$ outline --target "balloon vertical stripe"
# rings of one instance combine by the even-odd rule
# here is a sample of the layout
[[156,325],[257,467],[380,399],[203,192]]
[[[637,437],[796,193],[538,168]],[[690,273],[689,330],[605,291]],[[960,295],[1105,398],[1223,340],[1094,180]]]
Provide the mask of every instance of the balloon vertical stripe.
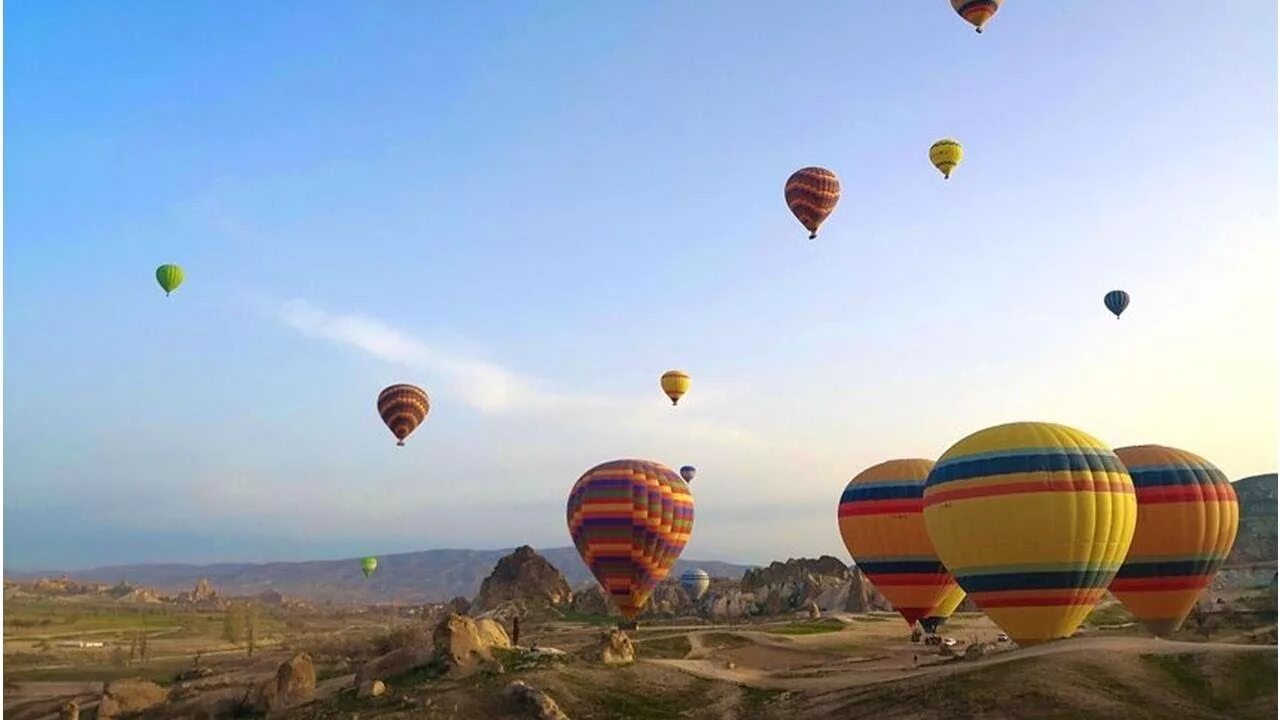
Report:
[[833,171],[818,167],[806,167],[792,174],[785,185],[784,194],[788,207],[805,228],[810,231],[810,239],[816,238],[818,229],[834,210],[839,200],[841,192],[839,180]]

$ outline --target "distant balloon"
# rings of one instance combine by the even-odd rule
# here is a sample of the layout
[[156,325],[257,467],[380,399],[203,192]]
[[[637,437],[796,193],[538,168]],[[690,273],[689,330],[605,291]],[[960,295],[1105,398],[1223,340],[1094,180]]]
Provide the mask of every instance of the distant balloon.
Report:
[[570,491],[566,511],[568,528],[576,548],[604,591],[628,621],[634,621],[648,600],[653,590],[669,573],[690,538],[694,516],[694,503],[686,484],[675,472],[661,464],[644,460],[624,459],[602,463],[584,473]]
[[902,616],[910,627],[935,607],[957,584],[939,559],[926,530],[922,510],[922,493],[933,462],[925,459],[888,460],[863,470],[848,483],[840,498],[838,516],[840,534],[857,567]]
[[937,606],[928,612],[925,617],[920,620],[921,627],[928,633],[936,633],[938,629],[942,627],[966,597],[966,593],[956,584],[944,597]]
[[687,483],[692,482],[696,475],[696,467],[689,465],[681,467],[679,471],[681,476]]
[[1115,449],[1132,477],[1137,496],[1137,519],[1134,537],[1125,561],[1109,588],[1138,621],[1142,622],[1155,636],[1168,636],[1178,629],[1215,576],[1233,546],[1239,524],[1239,507],[1233,486],[1216,466],[1196,454],[1155,444]]
[[810,233],[809,239],[816,238],[819,227],[830,216],[839,200],[841,191],[838,178],[832,171],[819,167],[807,167],[792,173],[785,186],[785,197],[787,204],[795,216]]
[[1113,290],[1104,295],[1104,304],[1118,319],[1125,310],[1129,304],[1130,298],[1129,294],[1122,290]]
[[929,151],[929,157],[932,164],[944,175],[944,179],[949,179],[950,174],[963,158],[963,149],[960,143],[952,139],[947,138],[934,142]]
[[661,376],[661,388],[671,401],[673,406],[678,404],[679,399],[689,390],[691,383],[690,376],[685,372],[678,370],[669,370]]
[[960,440],[943,454],[929,475],[923,495],[925,525],[939,557],[979,608],[1021,646],[1071,636],[1102,596],[1125,557],[1132,540],[1137,509],[1133,483],[1119,458],[1104,443],[1085,433],[1059,424],[1023,422],[990,427]]
[[962,18],[974,26],[978,33],[983,32],[983,27],[996,13],[1004,0],[951,0],[952,7]]
[[701,569],[695,569],[683,573],[680,578],[680,583],[687,593],[693,600],[697,601],[709,590],[710,578],[707,572]]
[[361,570],[365,578],[371,577],[378,565],[378,561],[376,557],[371,556],[362,558],[361,563]]
[[430,410],[429,398],[424,390],[416,386],[408,384],[397,384],[386,387],[378,396],[377,409],[381,418],[397,439],[397,446],[403,446],[406,438],[424,421]]
[[155,273],[157,281],[165,292],[167,296],[181,285],[184,279],[184,272],[180,266],[173,264],[165,264],[158,267]]

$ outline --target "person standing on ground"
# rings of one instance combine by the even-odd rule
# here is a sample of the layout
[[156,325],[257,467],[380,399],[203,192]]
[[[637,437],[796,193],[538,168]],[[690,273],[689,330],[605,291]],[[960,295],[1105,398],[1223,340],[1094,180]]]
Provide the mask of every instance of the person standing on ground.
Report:
[[520,626],[520,620],[519,616],[514,616],[512,623],[512,646],[519,646]]

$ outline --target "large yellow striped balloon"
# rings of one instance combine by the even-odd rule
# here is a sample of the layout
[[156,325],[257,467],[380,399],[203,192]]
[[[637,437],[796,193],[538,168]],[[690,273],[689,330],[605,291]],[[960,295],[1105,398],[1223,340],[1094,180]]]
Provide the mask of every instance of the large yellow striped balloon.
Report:
[[1120,448],[1115,451],[1128,469],[1136,489],[1137,521],[1133,541],[1124,563],[1110,586],[1111,591],[1154,635],[1165,636],[1177,631],[1232,549],[1238,528],[1239,512],[1235,491],[1221,471],[1205,459],[1187,451],[1155,445]]
[[1024,645],[1070,636],[1099,600],[1124,560],[1133,536],[1137,509],[1133,483],[1119,458],[1104,443],[1081,431],[1052,423],[1022,422],[987,428],[963,439],[946,451],[931,471],[924,492],[924,521],[938,556],[977,605],[1017,643]]
[[934,462],[924,459],[899,459],[881,463],[862,471],[849,482],[839,499],[838,520],[841,537],[858,568],[911,626],[924,617],[957,585],[939,559],[928,536],[921,511],[924,483]]

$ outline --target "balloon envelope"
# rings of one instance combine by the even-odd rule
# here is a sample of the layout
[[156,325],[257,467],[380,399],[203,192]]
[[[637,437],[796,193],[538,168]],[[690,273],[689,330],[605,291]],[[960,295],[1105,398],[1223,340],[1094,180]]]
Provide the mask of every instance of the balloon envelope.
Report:
[[686,572],[681,575],[680,580],[681,585],[693,600],[699,600],[708,590],[710,582],[710,578],[707,572],[701,569],[695,569]]
[[382,390],[377,401],[377,408],[380,416],[397,440],[397,445],[403,446],[406,438],[424,421],[430,410],[430,405],[427,393],[419,387],[408,384],[395,384]]
[[967,595],[957,584],[943,598],[936,607],[929,611],[920,621],[921,626],[926,632],[935,633],[950,617]]
[[943,174],[944,178],[948,178],[954,169],[963,159],[963,148],[959,142],[949,138],[936,141],[929,150],[929,157],[932,164]]
[[1133,540],[1124,562],[1109,589],[1155,636],[1166,636],[1178,630],[1232,549],[1238,528],[1239,512],[1235,489],[1219,469],[1205,459],[1187,451],[1155,445],[1119,448],[1115,452],[1129,470],[1136,490],[1137,520]]
[[956,584],[935,551],[926,530],[922,510],[922,494],[933,462],[925,459],[902,459],[887,461],[863,470],[848,483],[841,496],[838,509],[838,520],[841,537],[857,567],[902,616],[910,627],[935,607]]
[[688,391],[691,385],[691,380],[688,374],[680,370],[669,370],[662,375],[660,382],[662,389],[672,402],[675,406],[681,397]]
[[981,33],[985,24],[996,14],[1004,0],[951,0],[952,7],[962,18],[974,26],[977,32]]
[[1079,430],[1051,423],[1021,422],[988,428],[964,438],[946,451],[929,474],[924,493],[924,522],[940,558],[972,600],[1015,641],[1024,645],[1070,636],[1102,596],[1123,561],[1133,536],[1137,509],[1133,483],[1119,458],[1099,440]]
[[624,459],[602,463],[584,473],[570,491],[566,511],[568,528],[576,548],[602,588],[628,621],[634,621],[655,588],[669,573],[689,539],[693,527],[694,504],[685,482],[677,473],[662,464],[644,460]]
[[687,483],[692,481],[696,475],[696,467],[689,465],[681,467],[679,472],[681,476]]
[[158,267],[155,274],[157,281],[167,295],[180,286],[184,279],[184,272],[180,266],[173,264],[166,264]]
[[1128,306],[1130,299],[1128,293],[1122,290],[1114,290],[1107,293],[1104,297],[1104,304],[1118,319]]
[[816,238],[818,229],[833,211],[840,198],[840,184],[838,178],[832,171],[819,167],[806,167],[797,171],[790,176],[785,186],[784,194],[788,207],[805,228],[810,231],[810,239]]
[[376,557],[369,556],[361,559],[361,567],[363,575],[367,578],[371,576],[378,566],[378,561]]

